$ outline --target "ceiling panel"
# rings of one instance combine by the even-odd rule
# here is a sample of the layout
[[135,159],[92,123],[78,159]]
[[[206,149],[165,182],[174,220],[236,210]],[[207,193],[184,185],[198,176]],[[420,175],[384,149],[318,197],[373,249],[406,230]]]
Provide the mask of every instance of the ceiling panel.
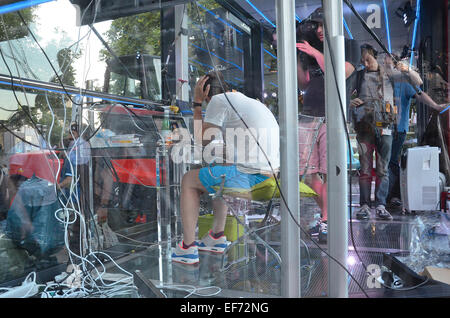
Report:
[[[400,53],[405,45],[411,47],[413,35],[414,23],[407,27],[403,26],[403,20],[399,17],[395,13],[399,7],[404,7],[406,0],[352,0],[353,5],[358,12],[365,20],[373,23],[373,31],[377,35],[387,48],[389,48],[388,33],[386,25],[389,25],[390,44],[391,48],[394,53]],[[275,8],[276,0],[236,0],[237,3],[257,20],[268,26],[276,25],[276,13]],[[344,18],[349,29],[344,31],[345,37],[352,37],[362,43],[368,43],[382,50],[371,36],[362,26],[360,22],[354,15],[352,11],[344,3]],[[321,6],[322,0],[296,0],[295,4],[297,21],[305,18],[318,7]],[[412,0],[412,6],[415,10],[416,1]],[[387,11],[388,19],[384,18]]]

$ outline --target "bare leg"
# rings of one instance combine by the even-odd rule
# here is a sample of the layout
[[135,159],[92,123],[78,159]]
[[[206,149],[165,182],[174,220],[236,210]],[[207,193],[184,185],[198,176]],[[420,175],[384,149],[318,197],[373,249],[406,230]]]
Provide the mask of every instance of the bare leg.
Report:
[[216,199],[212,201],[212,202],[214,213],[214,220],[212,229],[213,233],[216,233],[223,232],[225,228],[227,211],[227,207],[225,203],[220,199]]
[[327,189],[326,176],[325,176],[323,181],[317,173],[313,173],[315,174],[308,175],[305,179],[305,183],[313,189],[318,195],[319,196],[314,197],[314,198],[318,205],[321,210],[322,214],[321,220],[323,221],[327,221]]
[[200,198],[201,194],[208,191],[203,187],[198,177],[199,169],[188,171],[183,177],[181,187],[181,198],[180,202],[181,214],[183,229],[183,237],[184,243],[188,245],[193,243],[195,240],[195,232],[197,225],[199,213],[199,206]]

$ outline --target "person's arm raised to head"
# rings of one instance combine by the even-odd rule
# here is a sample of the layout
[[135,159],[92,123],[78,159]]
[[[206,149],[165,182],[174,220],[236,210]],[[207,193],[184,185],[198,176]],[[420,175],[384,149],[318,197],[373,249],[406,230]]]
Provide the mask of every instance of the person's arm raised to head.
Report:
[[[302,42],[304,43],[297,43],[296,46],[299,50],[315,58],[319,66],[324,73],[325,71],[325,65],[324,54],[315,48],[310,45],[307,41]],[[349,62],[345,62],[345,74],[347,79],[351,74],[352,74],[355,69],[353,65]]]

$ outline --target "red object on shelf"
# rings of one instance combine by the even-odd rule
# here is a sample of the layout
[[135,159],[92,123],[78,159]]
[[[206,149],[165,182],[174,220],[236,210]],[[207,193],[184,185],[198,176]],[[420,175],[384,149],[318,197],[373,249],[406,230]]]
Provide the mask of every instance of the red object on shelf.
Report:
[[18,153],[11,156],[9,162],[9,175],[21,175],[30,178],[34,175],[39,178],[47,180],[53,183],[57,183],[64,160],[55,158],[55,153],[48,151],[35,151],[37,152]]
[[155,159],[146,159],[148,158],[140,159],[135,158],[131,159],[116,159],[110,160],[119,178],[119,182],[124,183],[140,185],[149,186],[156,186],[156,166]]

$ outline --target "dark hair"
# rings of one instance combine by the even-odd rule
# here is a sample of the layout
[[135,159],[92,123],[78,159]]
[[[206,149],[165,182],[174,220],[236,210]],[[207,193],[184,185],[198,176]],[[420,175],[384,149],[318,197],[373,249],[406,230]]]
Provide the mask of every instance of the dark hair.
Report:
[[[296,42],[299,43],[306,41],[313,47],[319,51],[323,53],[323,44],[317,36],[316,31],[320,23],[313,21],[303,21],[297,24],[296,31]],[[320,68],[315,58],[297,49],[297,57],[301,62],[304,70],[311,68]]]
[[323,23],[324,19],[324,16],[322,7],[319,7],[315,9],[308,17],[303,20],[306,21],[312,21],[316,22]]
[[229,90],[229,88],[225,81],[223,74],[219,71],[211,71],[205,76],[209,77],[205,83],[204,88],[205,90],[208,85],[210,85],[210,89],[208,93],[208,97],[212,98],[211,97],[218,94],[224,93]]
[[72,123],[70,126],[70,130],[73,131],[79,132],[78,125],[77,123]]
[[368,51],[366,52],[371,55],[376,59],[378,55],[378,51],[372,46],[369,44],[364,44],[360,46],[361,50],[361,55],[364,51]]

